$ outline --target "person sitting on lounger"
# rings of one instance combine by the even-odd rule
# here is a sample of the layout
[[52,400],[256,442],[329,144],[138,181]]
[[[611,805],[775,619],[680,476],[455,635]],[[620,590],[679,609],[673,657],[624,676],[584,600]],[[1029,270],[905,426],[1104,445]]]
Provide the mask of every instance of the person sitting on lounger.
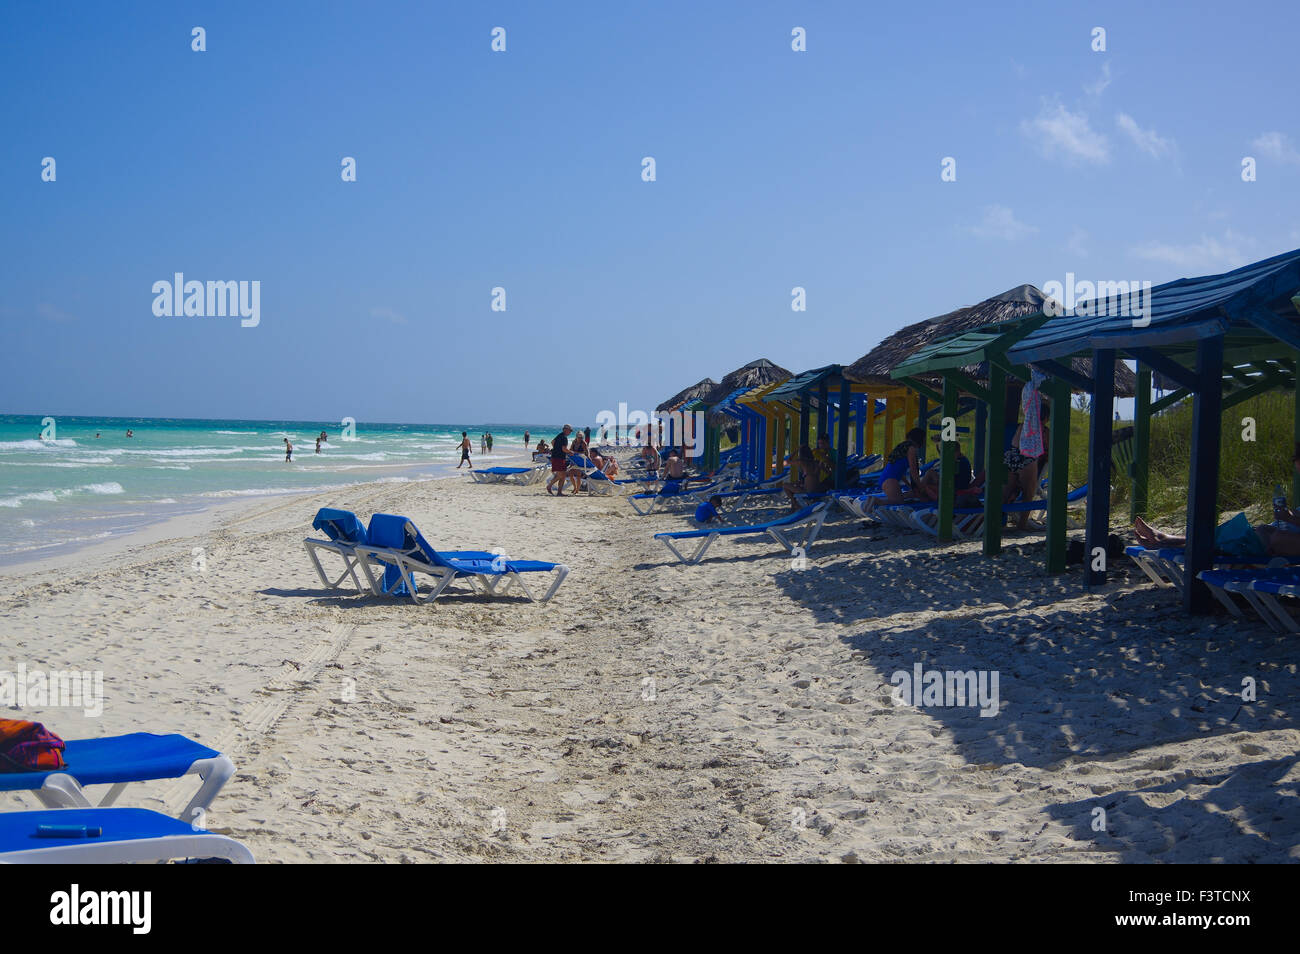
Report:
[[654,448],[651,444],[647,443],[639,456],[645,463],[646,469],[651,477],[656,477],[659,468],[660,459]]
[[665,480],[680,481],[685,475],[685,465],[682,459],[678,457],[676,451],[670,451],[665,467]]
[[[918,459],[920,450],[924,448],[925,432],[920,428],[914,428],[906,433],[906,440],[895,447],[885,459],[885,465],[881,475],[881,490],[890,504],[901,504],[917,496],[921,482]],[[902,480],[907,477],[912,491],[906,495],[902,489]]]
[[789,480],[782,485],[792,512],[799,509],[796,494],[817,493],[819,484],[817,461],[811,448],[805,444],[800,446],[797,457],[789,462]]
[[[977,500],[982,480],[977,482],[972,472],[971,462],[964,452],[960,442],[955,442],[955,474],[954,479],[955,499],[975,497]],[[940,495],[940,467],[934,467],[924,475],[921,481],[920,494],[923,498],[938,502]],[[936,436],[933,440],[936,447],[936,455],[942,455],[942,439]]]
[[834,485],[834,478],[835,462],[829,438],[825,433],[818,436],[817,447],[813,452],[814,459],[816,464],[817,488],[815,492],[823,493],[832,489]]

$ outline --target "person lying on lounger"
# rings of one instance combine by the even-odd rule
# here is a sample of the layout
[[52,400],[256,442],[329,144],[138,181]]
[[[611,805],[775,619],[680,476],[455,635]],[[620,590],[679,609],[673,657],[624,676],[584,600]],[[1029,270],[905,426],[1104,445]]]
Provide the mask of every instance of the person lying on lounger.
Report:
[[[914,428],[907,432],[905,441],[896,446],[885,459],[885,465],[881,475],[880,487],[890,504],[901,504],[910,499],[917,499],[921,482],[918,459],[920,450],[924,448],[925,432],[920,428]],[[901,482],[904,477],[908,478],[912,491],[906,494],[903,492]]]
[[[1300,557],[1300,512],[1291,508],[1283,502],[1274,506],[1274,523],[1254,527],[1261,555],[1291,557]],[[1186,537],[1165,533],[1154,528],[1138,516],[1133,527],[1134,535],[1142,546],[1150,549],[1186,547]],[[1300,474],[1300,444],[1297,444],[1293,457],[1293,468]],[[1239,518],[1235,517],[1223,525],[1216,534],[1216,549],[1220,549],[1221,537],[1224,528]]]

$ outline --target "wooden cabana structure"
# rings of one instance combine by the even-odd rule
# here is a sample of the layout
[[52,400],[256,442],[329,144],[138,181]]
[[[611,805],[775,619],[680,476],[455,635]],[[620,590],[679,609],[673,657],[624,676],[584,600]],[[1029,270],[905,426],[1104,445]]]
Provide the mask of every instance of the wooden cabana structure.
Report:
[[[905,427],[926,426],[930,417],[939,412],[941,401],[937,393],[942,387],[941,378],[934,375],[914,378],[905,385],[893,376],[894,369],[918,352],[940,341],[950,339],[965,332],[1024,319],[1042,314],[1046,298],[1035,286],[1024,284],[973,305],[963,307],[933,318],[913,323],[888,336],[877,346],[845,369],[845,376],[873,397],[886,401],[886,444],[892,439],[895,422],[902,418]],[[976,410],[975,469],[985,468],[984,411]]]
[[740,430],[737,452],[744,471],[749,474],[759,474],[763,467],[762,455],[767,450],[770,456],[768,433],[768,417],[740,399],[756,389],[781,383],[791,378],[791,372],[763,357],[750,362],[725,375],[716,389],[704,399],[710,406],[706,414],[707,433],[706,442],[708,448],[705,465],[709,469],[716,469],[720,461],[720,447],[722,434],[728,423],[734,421]]
[[[1006,351],[1049,319],[1042,309],[1036,313],[945,339],[924,347],[894,369],[892,376],[939,401],[943,417],[955,418],[962,412],[959,400],[968,397],[976,400],[976,455],[986,473],[983,553],[994,556],[1001,551],[1002,522],[1001,503],[1006,477],[1003,459],[1005,431],[1001,423],[1016,416],[1016,408],[1005,406],[1008,378],[1028,382],[1031,370],[1007,360]],[[1049,448],[1048,523],[1048,572],[1065,570],[1067,473],[1069,456],[1071,387],[1064,380],[1052,379],[1042,392],[1051,403],[1052,435]],[[940,471],[939,539],[952,540],[954,445],[943,443]],[[1125,364],[1116,367],[1114,389],[1116,396],[1129,397],[1135,394],[1135,375]],[[1074,370],[1081,375],[1091,375],[1089,359],[1073,359]]]
[[[1300,292],[1300,250],[1221,274],[1172,282],[1152,288],[1139,317],[1113,299],[1092,300],[1047,321],[1006,350],[1009,362],[1030,364],[1056,379],[1092,395],[1088,495],[1084,569],[1086,586],[1101,585],[1107,577],[1104,561],[1098,569],[1093,555],[1105,551],[1110,519],[1111,421],[1116,370],[1121,356],[1139,362],[1134,457],[1145,488],[1149,444],[1150,374],[1153,370],[1178,385],[1177,398],[1193,397],[1193,420],[1183,598],[1189,612],[1208,612],[1211,596],[1196,575],[1212,566],[1218,511],[1217,500],[1221,418],[1225,407],[1273,388],[1295,388],[1300,321],[1295,300]],[[1068,360],[1082,356],[1091,358],[1091,375],[1083,377]]]

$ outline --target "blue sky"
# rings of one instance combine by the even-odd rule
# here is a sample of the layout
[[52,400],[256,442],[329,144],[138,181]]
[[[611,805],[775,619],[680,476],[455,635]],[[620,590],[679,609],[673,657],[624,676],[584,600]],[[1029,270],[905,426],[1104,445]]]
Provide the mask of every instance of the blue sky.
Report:
[[[0,12],[0,317],[5,333],[0,412],[443,422],[591,420],[600,408],[651,408],[673,392],[762,355],[794,371],[857,358],[899,327],[1023,284],[1078,278],[1156,282],[1220,271],[1300,246],[1300,161],[1294,3],[1042,4],[678,3],[646,4],[7,4]],[[180,272],[188,279],[261,281],[261,324],[250,329],[229,318],[155,317],[152,284]],[[342,157],[356,157],[357,182],[340,180]],[[807,289],[807,312],[791,312],[792,287]],[[1256,157],[1258,181],[1242,182],[1242,157]],[[791,51],[791,28],[807,30],[807,52]],[[957,181],[941,182],[941,159],[956,158]],[[655,157],[657,181],[641,181],[642,157]],[[191,51],[192,27],[205,28],[207,52]],[[495,26],[506,28],[506,52],[490,50]],[[490,310],[495,286],[506,288],[506,312]],[[56,181],[40,179],[45,156],[56,160]],[[1091,49],[1096,26],[1106,28],[1106,52]]]

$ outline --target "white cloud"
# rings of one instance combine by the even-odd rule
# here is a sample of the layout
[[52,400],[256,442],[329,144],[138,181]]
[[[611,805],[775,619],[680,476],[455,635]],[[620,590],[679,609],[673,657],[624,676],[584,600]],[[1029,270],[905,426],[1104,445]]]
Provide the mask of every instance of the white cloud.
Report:
[[1059,103],[1053,105],[1044,102],[1042,111],[1035,119],[1021,122],[1022,132],[1037,143],[1041,151],[1048,156],[1063,154],[1067,159],[1096,163],[1108,163],[1110,146],[1106,136],[1093,130],[1085,113],[1072,113]]
[[403,315],[388,307],[372,307],[370,311],[371,318],[378,319],[386,319],[395,324],[407,324],[407,318]]
[[1084,90],[1087,94],[1095,98],[1100,96],[1111,83],[1111,77],[1110,62],[1104,62],[1100,75],[1095,83],[1085,85]]
[[1017,220],[1012,210],[999,204],[985,207],[983,218],[979,224],[964,227],[967,232],[981,238],[1008,240],[1015,240],[1037,232],[1037,227]]
[[1276,131],[1264,132],[1251,143],[1252,148],[1266,157],[1280,162],[1300,164],[1300,153],[1290,141],[1286,134]]
[[1249,263],[1255,255],[1247,249],[1254,245],[1254,241],[1227,229],[1220,238],[1204,235],[1197,241],[1181,244],[1152,242],[1132,248],[1133,255],[1152,261],[1169,264],[1185,270],[1190,274],[1211,274],[1233,269]]
[[1127,134],[1141,151],[1154,158],[1159,158],[1165,155],[1172,153],[1175,147],[1174,141],[1160,136],[1152,129],[1143,130],[1132,117],[1125,113],[1119,113],[1116,118],[1117,125]]

